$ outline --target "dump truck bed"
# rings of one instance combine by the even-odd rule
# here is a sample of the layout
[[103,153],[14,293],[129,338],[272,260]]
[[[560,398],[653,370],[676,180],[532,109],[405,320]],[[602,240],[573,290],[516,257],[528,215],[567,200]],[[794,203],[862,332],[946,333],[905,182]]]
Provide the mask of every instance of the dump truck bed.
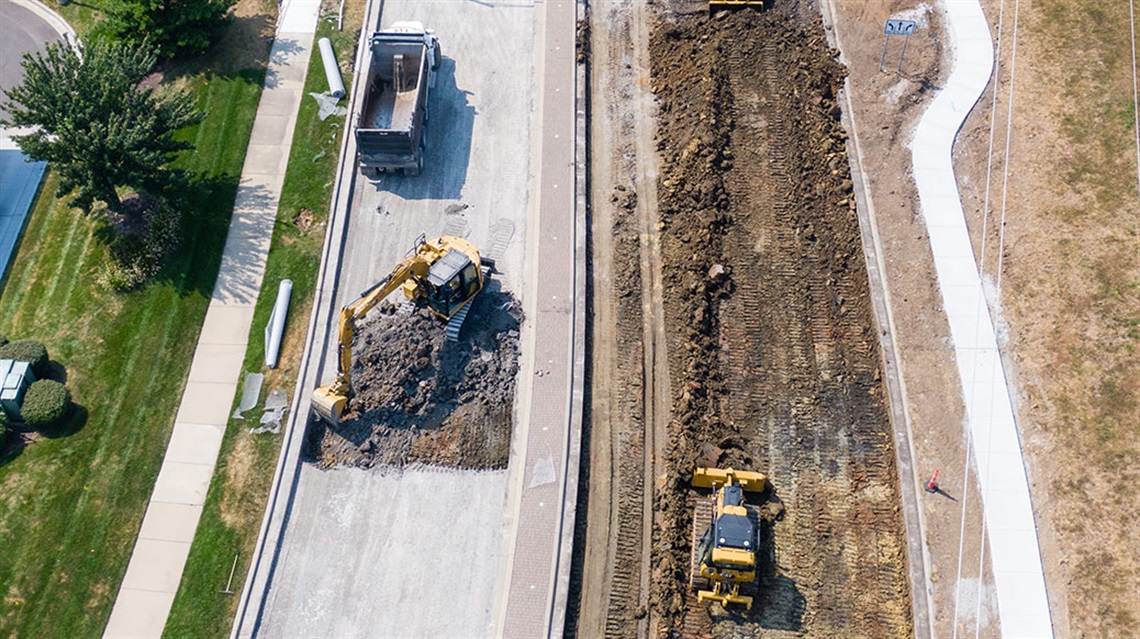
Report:
[[401,170],[410,175],[418,174],[423,164],[423,128],[427,101],[432,49],[428,47],[424,33],[396,32],[376,32],[370,39],[370,53],[365,96],[355,128],[361,167],[366,173],[378,174],[382,171]]

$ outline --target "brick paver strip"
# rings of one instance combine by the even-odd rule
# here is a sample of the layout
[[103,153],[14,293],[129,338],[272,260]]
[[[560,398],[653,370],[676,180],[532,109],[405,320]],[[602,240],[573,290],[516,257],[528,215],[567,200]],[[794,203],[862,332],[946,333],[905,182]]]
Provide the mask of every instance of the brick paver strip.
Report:
[[[545,2],[545,42],[542,115],[539,225],[537,255],[541,256],[536,306],[534,372],[518,518],[503,632],[504,637],[531,638],[561,636],[564,610],[556,610],[555,602],[567,586],[558,577],[565,572],[564,533],[566,525],[563,508],[568,490],[576,489],[576,445],[570,440],[575,356],[574,347],[576,289],[576,263],[575,86],[575,2]],[[556,481],[542,484],[540,470],[553,463]],[[567,472],[572,462],[575,470]]]
[[240,373],[255,304],[260,289],[315,30],[320,0],[287,0],[280,9],[279,26],[250,139],[221,265],[166,454],[125,575],[103,637],[161,637],[178,587],[212,476]]

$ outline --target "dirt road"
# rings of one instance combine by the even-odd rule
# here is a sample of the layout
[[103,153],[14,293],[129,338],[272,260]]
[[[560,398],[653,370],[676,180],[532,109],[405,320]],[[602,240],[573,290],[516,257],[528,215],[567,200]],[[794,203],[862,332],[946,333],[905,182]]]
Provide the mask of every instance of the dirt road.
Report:
[[[899,636],[911,629],[904,537],[892,447],[879,370],[879,355],[835,96],[844,72],[827,47],[818,18],[799,3],[762,14],[746,11],[709,19],[698,3],[673,3],[657,14],[649,42],[639,39],[632,11],[651,11],[641,4],[593,11],[591,47],[595,105],[622,104],[595,133],[610,141],[594,151],[595,361],[595,407],[591,447],[605,439],[609,453],[591,457],[590,525],[583,536],[588,558],[584,570],[579,636],[639,634],[638,619],[648,618],[658,632],[693,635],[767,631],[824,636]],[[766,471],[787,508],[786,519],[763,531],[761,595],[751,613],[709,614],[688,589],[688,560],[693,497],[687,478],[705,442],[724,449],[717,464]],[[644,454],[647,438],[652,437],[645,391],[651,331],[646,332],[645,251],[660,240],[663,309],[672,401],[668,448],[662,458]],[[605,535],[629,535],[639,519],[627,514],[646,492],[642,482],[649,464],[659,465],[665,479],[652,485],[657,519],[650,564],[651,592],[639,588],[641,546],[608,555],[610,580],[590,571]],[[654,163],[639,155],[637,127],[624,122],[641,114],[628,88],[647,80],[635,74],[637,54],[623,53],[630,43],[647,47],[660,114],[655,122],[661,173],[653,190],[643,188]],[[643,240],[642,210],[657,208],[660,237]],[[656,203],[641,202],[644,193],[657,194]],[[640,451],[645,467],[634,469]]]

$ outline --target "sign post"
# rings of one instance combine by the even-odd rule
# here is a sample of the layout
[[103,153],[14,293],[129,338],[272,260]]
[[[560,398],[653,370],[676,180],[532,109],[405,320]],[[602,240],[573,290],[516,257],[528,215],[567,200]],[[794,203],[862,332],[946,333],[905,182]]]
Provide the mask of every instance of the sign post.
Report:
[[904,35],[904,42],[898,63],[897,71],[901,71],[901,64],[907,45],[910,35],[917,29],[917,25],[916,21],[896,19],[888,19],[885,24],[884,30],[885,38],[883,51],[881,56],[879,70],[881,73],[890,37],[893,35]]

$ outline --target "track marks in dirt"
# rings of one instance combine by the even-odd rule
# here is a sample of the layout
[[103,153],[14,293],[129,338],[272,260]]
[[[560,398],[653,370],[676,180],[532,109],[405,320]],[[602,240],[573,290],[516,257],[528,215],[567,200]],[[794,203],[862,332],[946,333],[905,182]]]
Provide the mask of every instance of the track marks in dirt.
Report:
[[[667,312],[675,402],[670,455],[671,491],[658,501],[666,522],[654,558],[662,572],[675,577],[657,582],[654,595],[665,630],[694,635],[780,630],[822,636],[899,636],[911,632],[904,541],[890,433],[879,377],[876,340],[835,95],[844,73],[828,51],[819,23],[799,27],[780,14],[743,11],[720,19],[694,15],[660,23],[653,37],[654,83],[661,101],[660,148],[663,158],[661,189]],[[768,472],[787,507],[787,518],[773,527],[774,565],[762,572],[761,592],[752,612],[709,616],[687,589],[690,510],[686,477],[704,440],[728,449],[722,463]]]

